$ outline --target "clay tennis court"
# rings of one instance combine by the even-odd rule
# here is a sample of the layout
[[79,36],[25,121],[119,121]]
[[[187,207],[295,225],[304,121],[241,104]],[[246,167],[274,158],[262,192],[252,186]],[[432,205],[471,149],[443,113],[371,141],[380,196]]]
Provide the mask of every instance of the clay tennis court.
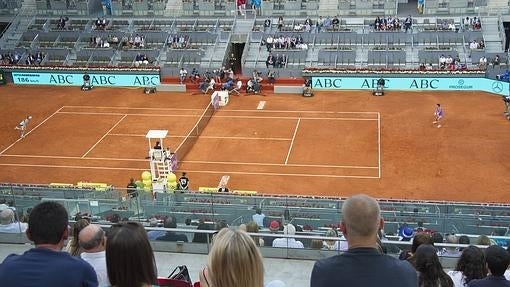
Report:
[[[179,171],[188,171],[192,189],[216,186],[223,175],[230,175],[229,188],[239,190],[253,190],[263,193],[344,196],[362,192],[381,198],[506,202],[510,201],[508,148],[510,123],[503,118],[503,104],[500,97],[491,94],[467,92],[418,93],[406,92],[388,92],[386,97],[373,97],[366,91],[318,92],[314,98],[304,98],[297,95],[232,96],[229,104],[215,113],[186,157],[181,160]],[[0,120],[0,182],[35,183],[47,184],[52,182],[75,183],[79,181],[104,182],[124,188],[130,177],[139,178],[142,171],[150,169],[147,157],[148,145],[145,135],[149,129],[167,129],[170,133],[164,144],[173,150],[184,141],[186,135],[199,119],[211,99],[206,95],[161,92],[146,95],[139,89],[98,88],[84,93],[75,87],[40,87],[8,85],[0,88]],[[13,127],[28,114],[33,116],[28,137],[18,141],[19,133]],[[441,103],[447,115],[443,127],[439,129],[432,125],[435,103]]]

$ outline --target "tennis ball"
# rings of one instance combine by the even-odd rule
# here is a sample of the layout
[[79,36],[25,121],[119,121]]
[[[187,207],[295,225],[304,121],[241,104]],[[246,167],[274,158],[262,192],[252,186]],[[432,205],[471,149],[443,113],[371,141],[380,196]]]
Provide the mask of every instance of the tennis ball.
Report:
[[152,178],[151,173],[149,171],[146,171],[142,172],[141,176],[142,180],[151,180]]
[[177,182],[168,182],[167,187],[169,190],[175,190],[177,187]]
[[175,183],[177,180],[177,178],[175,174],[173,173],[169,173],[167,176],[167,181],[170,185],[170,183]]
[[138,180],[136,181],[135,182],[135,183],[138,189],[139,188],[143,188],[143,184],[142,181]]

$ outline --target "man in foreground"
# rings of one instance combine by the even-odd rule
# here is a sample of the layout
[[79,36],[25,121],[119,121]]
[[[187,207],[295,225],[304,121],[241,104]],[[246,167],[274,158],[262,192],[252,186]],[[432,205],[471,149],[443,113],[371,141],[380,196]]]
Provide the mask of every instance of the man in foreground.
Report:
[[406,261],[402,261],[382,253],[377,243],[377,232],[383,228],[384,222],[380,215],[380,208],[375,199],[365,195],[357,195],[350,198],[343,204],[342,213],[341,229],[348,242],[348,249],[345,253],[320,260],[315,263],[311,277],[311,287],[325,287],[334,285],[338,287],[351,287],[385,286],[400,287],[412,287],[418,285],[416,270]]
[[93,268],[89,264],[78,258],[74,258],[70,254],[61,251],[69,235],[68,218],[68,214],[65,208],[60,204],[56,202],[47,201],[39,204],[33,208],[30,214],[26,234],[29,240],[34,241],[35,247],[27,251],[21,255],[12,254],[7,257],[0,266],[0,281],[2,286],[15,286],[19,287],[32,286],[54,286],[81,287],[98,286],[96,275]]
[[106,263],[106,256],[105,252],[106,244],[106,238],[105,233],[102,228],[98,225],[94,224],[90,224],[80,231],[79,236],[79,244],[83,251],[80,255],[81,258],[92,266],[96,273],[97,279],[100,287],[112,286],[111,285],[108,278]]

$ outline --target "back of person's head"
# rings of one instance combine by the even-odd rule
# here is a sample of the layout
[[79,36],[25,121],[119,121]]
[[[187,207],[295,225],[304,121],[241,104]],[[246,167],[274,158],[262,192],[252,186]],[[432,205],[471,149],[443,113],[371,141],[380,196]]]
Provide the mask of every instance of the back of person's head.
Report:
[[90,224],[82,229],[79,234],[79,245],[82,249],[86,251],[91,250],[96,248],[100,245],[105,243],[105,233],[103,229],[98,225],[94,224]]
[[219,231],[220,230],[224,228],[228,228],[228,225],[225,220],[221,220],[217,222],[215,226],[215,230]]
[[175,217],[174,216],[170,216],[165,220],[164,225],[164,227],[167,228],[176,228],[177,226],[177,221]]
[[457,271],[461,271],[465,277],[465,284],[469,283],[472,279],[480,279],[486,277],[487,273],[488,273],[486,263],[485,255],[483,251],[479,248],[475,246],[468,246],[467,248],[463,249],[462,253],[457,263],[455,270]]
[[457,236],[453,234],[450,234],[446,236],[446,242],[452,244],[458,244],[459,242],[459,240]]
[[492,275],[497,276],[503,276],[510,263],[510,255],[505,249],[501,247],[496,245],[492,245],[487,248],[485,252],[486,256],[486,262],[489,270]]
[[490,238],[488,236],[484,235],[480,235],[480,237],[479,235],[476,241],[476,245],[483,245],[487,246],[491,245]]
[[[453,287],[453,282],[451,278],[445,273],[441,264],[438,257],[436,248],[429,244],[421,244],[417,249],[415,255],[416,269],[419,273],[419,286],[432,286]],[[439,281],[440,285],[437,285]]]
[[342,224],[343,232],[347,238],[362,238],[373,237],[375,242],[377,232],[381,226],[382,222],[380,215],[380,207],[376,200],[366,195],[360,194],[351,197],[345,201],[342,207]]
[[435,232],[433,233],[432,233],[431,237],[433,242],[436,243],[443,243],[444,241],[442,234],[439,232]]
[[157,274],[153,251],[149,242],[146,232],[141,224],[129,221],[112,225],[107,237],[106,254],[106,260],[108,277],[112,285],[118,287],[139,287],[145,284],[155,284]]
[[76,221],[72,228],[72,241],[71,241],[69,253],[74,256],[79,256],[82,251],[81,251],[79,243],[79,235],[82,230],[87,226],[90,224],[88,220],[84,219],[78,219],[80,220]]
[[283,233],[286,235],[294,235],[296,234],[296,230],[295,226],[289,223],[284,226]]
[[423,244],[428,244],[433,245],[433,243],[432,239],[430,235],[426,233],[417,233],[414,237],[412,242],[411,249],[411,253],[413,253],[414,254],[419,246]]
[[246,224],[246,232],[251,233],[257,233],[259,232],[259,228],[256,222],[255,221],[251,221]]
[[14,222],[14,211],[8,207],[0,212],[0,225],[7,225]]
[[261,209],[257,207],[258,208],[255,208],[256,215],[257,214],[261,214],[262,212],[262,210]]
[[211,281],[210,287],[263,287],[263,282],[264,271],[262,257],[255,243],[249,235],[243,231],[224,228],[218,233],[214,239],[213,245],[208,257],[208,269]]
[[49,201],[48,201],[37,204],[32,210],[29,216],[27,234],[28,238],[37,245],[42,244],[58,244],[67,238],[68,234],[68,214],[63,205],[57,202]]
[[464,235],[463,235],[459,237],[458,243],[461,244],[470,244],[470,240],[468,236]]

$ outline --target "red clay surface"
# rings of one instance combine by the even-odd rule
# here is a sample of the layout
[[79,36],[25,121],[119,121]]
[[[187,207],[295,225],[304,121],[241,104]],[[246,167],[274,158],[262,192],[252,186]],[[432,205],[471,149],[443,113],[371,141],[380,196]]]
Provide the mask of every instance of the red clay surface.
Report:
[[[510,165],[508,148],[510,123],[503,118],[503,103],[498,96],[482,93],[450,92],[434,93],[388,92],[386,97],[372,97],[368,91],[318,92],[314,98],[304,98],[297,95],[233,96],[229,104],[215,114],[189,154],[181,162],[180,171],[187,171],[193,189],[203,186],[216,187],[222,175],[230,175],[229,188],[236,190],[255,190],[261,193],[346,196],[362,192],[381,198],[476,201],[483,202],[510,202]],[[150,168],[146,159],[148,144],[144,136],[149,129],[169,129],[169,135],[164,144],[175,150],[198,119],[210,98],[196,93],[191,94],[159,92],[147,95],[139,89],[98,88],[84,93],[75,87],[38,87],[9,85],[0,87],[0,182],[33,183],[49,183],[54,182],[75,183],[79,181],[104,182],[124,188],[130,177],[139,178],[142,171]],[[25,139],[18,141],[19,133],[13,127],[27,115],[32,115],[31,131]],[[443,127],[438,129],[432,125],[435,103],[442,103],[446,115]],[[264,110],[256,110],[260,101],[266,101]]]

